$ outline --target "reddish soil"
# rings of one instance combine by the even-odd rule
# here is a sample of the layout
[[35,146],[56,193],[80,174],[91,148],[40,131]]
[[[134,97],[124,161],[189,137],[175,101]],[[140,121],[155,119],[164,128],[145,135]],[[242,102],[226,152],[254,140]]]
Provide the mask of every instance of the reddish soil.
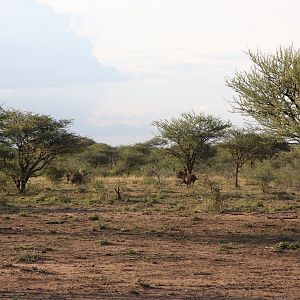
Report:
[[300,251],[289,250],[281,252],[274,251],[272,246],[281,241],[300,241],[300,221],[299,212],[284,212],[268,214],[256,214],[252,213],[228,214],[202,213],[195,217],[173,212],[129,212],[120,207],[106,206],[87,209],[75,209],[28,207],[25,211],[13,213],[2,212],[0,218],[0,299],[223,299],[300,299]]

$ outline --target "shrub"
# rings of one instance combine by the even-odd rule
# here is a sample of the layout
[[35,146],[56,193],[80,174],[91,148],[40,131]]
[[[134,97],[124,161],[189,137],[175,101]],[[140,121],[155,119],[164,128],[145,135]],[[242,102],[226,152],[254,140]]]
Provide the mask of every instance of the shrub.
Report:
[[20,254],[17,258],[17,262],[20,263],[30,263],[28,264],[33,263],[39,261],[41,258],[42,257],[38,254],[34,252],[30,253],[26,253]]
[[103,182],[105,181],[97,180],[93,182],[92,185],[96,193],[99,200],[103,200],[104,201],[108,199],[109,193],[109,192],[105,183]]
[[105,239],[104,240],[100,240],[99,243],[101,246],[108,246],[113,245],[113,243]]
[[273,169],[271,163],[268,161],[264,161],[257,165],[257,166],[253,173],[253,177],[257,182],[259,184],[261,189],[263,193],[266,193],[268,190],[269,185],[275,178]]
[[300,175],[298,171],[299,169],[295,167],[287,165],[282,167],[276,171],[276,184],[282,187],[287,189],[292,188],[294,188],[298,190],[300,189]]
[[101,219],[100,218],[99,215],[95,214],[90,216],[89,215],[89,220],[93,221],[97,221]]
[[205,202],[205,205],[207,210],[218,211],[222,211],[222,210],[224,207],[224,201],[223,197],[221,193],[221,188],[219,182],[208,177],[209,176],[204,175],[202,182],[203,186],[209,189],[211,197],[208,201]]
[[6,192],[8,192],[11,184],[10,178],[5,174],[1,172],[0,175],[0,190]]
[[47,178],[53,183],[57,184],[61,179],[64,175],[65,174],[65,170],[61,170],[63,169],[57,167],[54,165],[52,166],[51,166],[47,169],[46,174]]
[[1,197],[0,200],[0,207],[8,207],[9,206],[9,202],[7,198],[5,197]]
[[281,252],[288,250],[294,250],[299,251],[300,249],[300,243],[298,242],[293,242],[281,241],[273,246],[274,251]]

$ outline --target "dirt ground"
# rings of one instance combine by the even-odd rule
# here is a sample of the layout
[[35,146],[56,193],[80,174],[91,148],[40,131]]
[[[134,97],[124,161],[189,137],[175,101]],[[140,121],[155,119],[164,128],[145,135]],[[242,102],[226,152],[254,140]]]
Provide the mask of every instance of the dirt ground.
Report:
[[149,211],[141,212],[125,210],[122,206],[105,205],[88,208],[69,208],[30,206],[14,212],[1,212],[0,221],[0,299],[222,299],[300,299],[300,252],[291,250],[279,252],[274,250],[273,246],[280,241],[300,241],[300,223],[299,212],[253,213],[199,213],[196,217],[182,213]]

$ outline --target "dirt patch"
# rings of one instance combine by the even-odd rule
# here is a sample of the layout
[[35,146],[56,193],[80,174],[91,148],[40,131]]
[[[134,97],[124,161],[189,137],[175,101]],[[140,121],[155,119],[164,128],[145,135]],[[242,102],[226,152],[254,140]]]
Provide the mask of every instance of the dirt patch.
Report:
[[172,212],[134,212],[125,210],[121,207],[107,205],[83,210],[79,208],[63,209],[28,207],[26,211],[4,214],[0,218],[0,299],[193,299],[218,299],[222,298],[235,299],[299,299],[300,273],[300,252],[296,250],[275,251],[274,245],[282,241],[291,242],[300,241],[300,219],[299,212],[220,214],[214,213],[199,213],[196,217]]

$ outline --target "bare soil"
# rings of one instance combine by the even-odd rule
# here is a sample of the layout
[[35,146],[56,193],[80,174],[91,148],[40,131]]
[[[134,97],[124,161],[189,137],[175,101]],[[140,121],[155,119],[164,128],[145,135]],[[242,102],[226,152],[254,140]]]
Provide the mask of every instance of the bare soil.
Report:
[[72,208],[29,206],[14,212],[1,211],[0,220],[0,299],[7,299],[245,299],[300,299],[300,252],[296,250],[275,251],[273,246],[280,241],[300,241],[300,222],[299,211],[267,213],[202,213],[192,216],[183,212],[163,211],[128,211],[121,205],[103,205],[86,208]]

